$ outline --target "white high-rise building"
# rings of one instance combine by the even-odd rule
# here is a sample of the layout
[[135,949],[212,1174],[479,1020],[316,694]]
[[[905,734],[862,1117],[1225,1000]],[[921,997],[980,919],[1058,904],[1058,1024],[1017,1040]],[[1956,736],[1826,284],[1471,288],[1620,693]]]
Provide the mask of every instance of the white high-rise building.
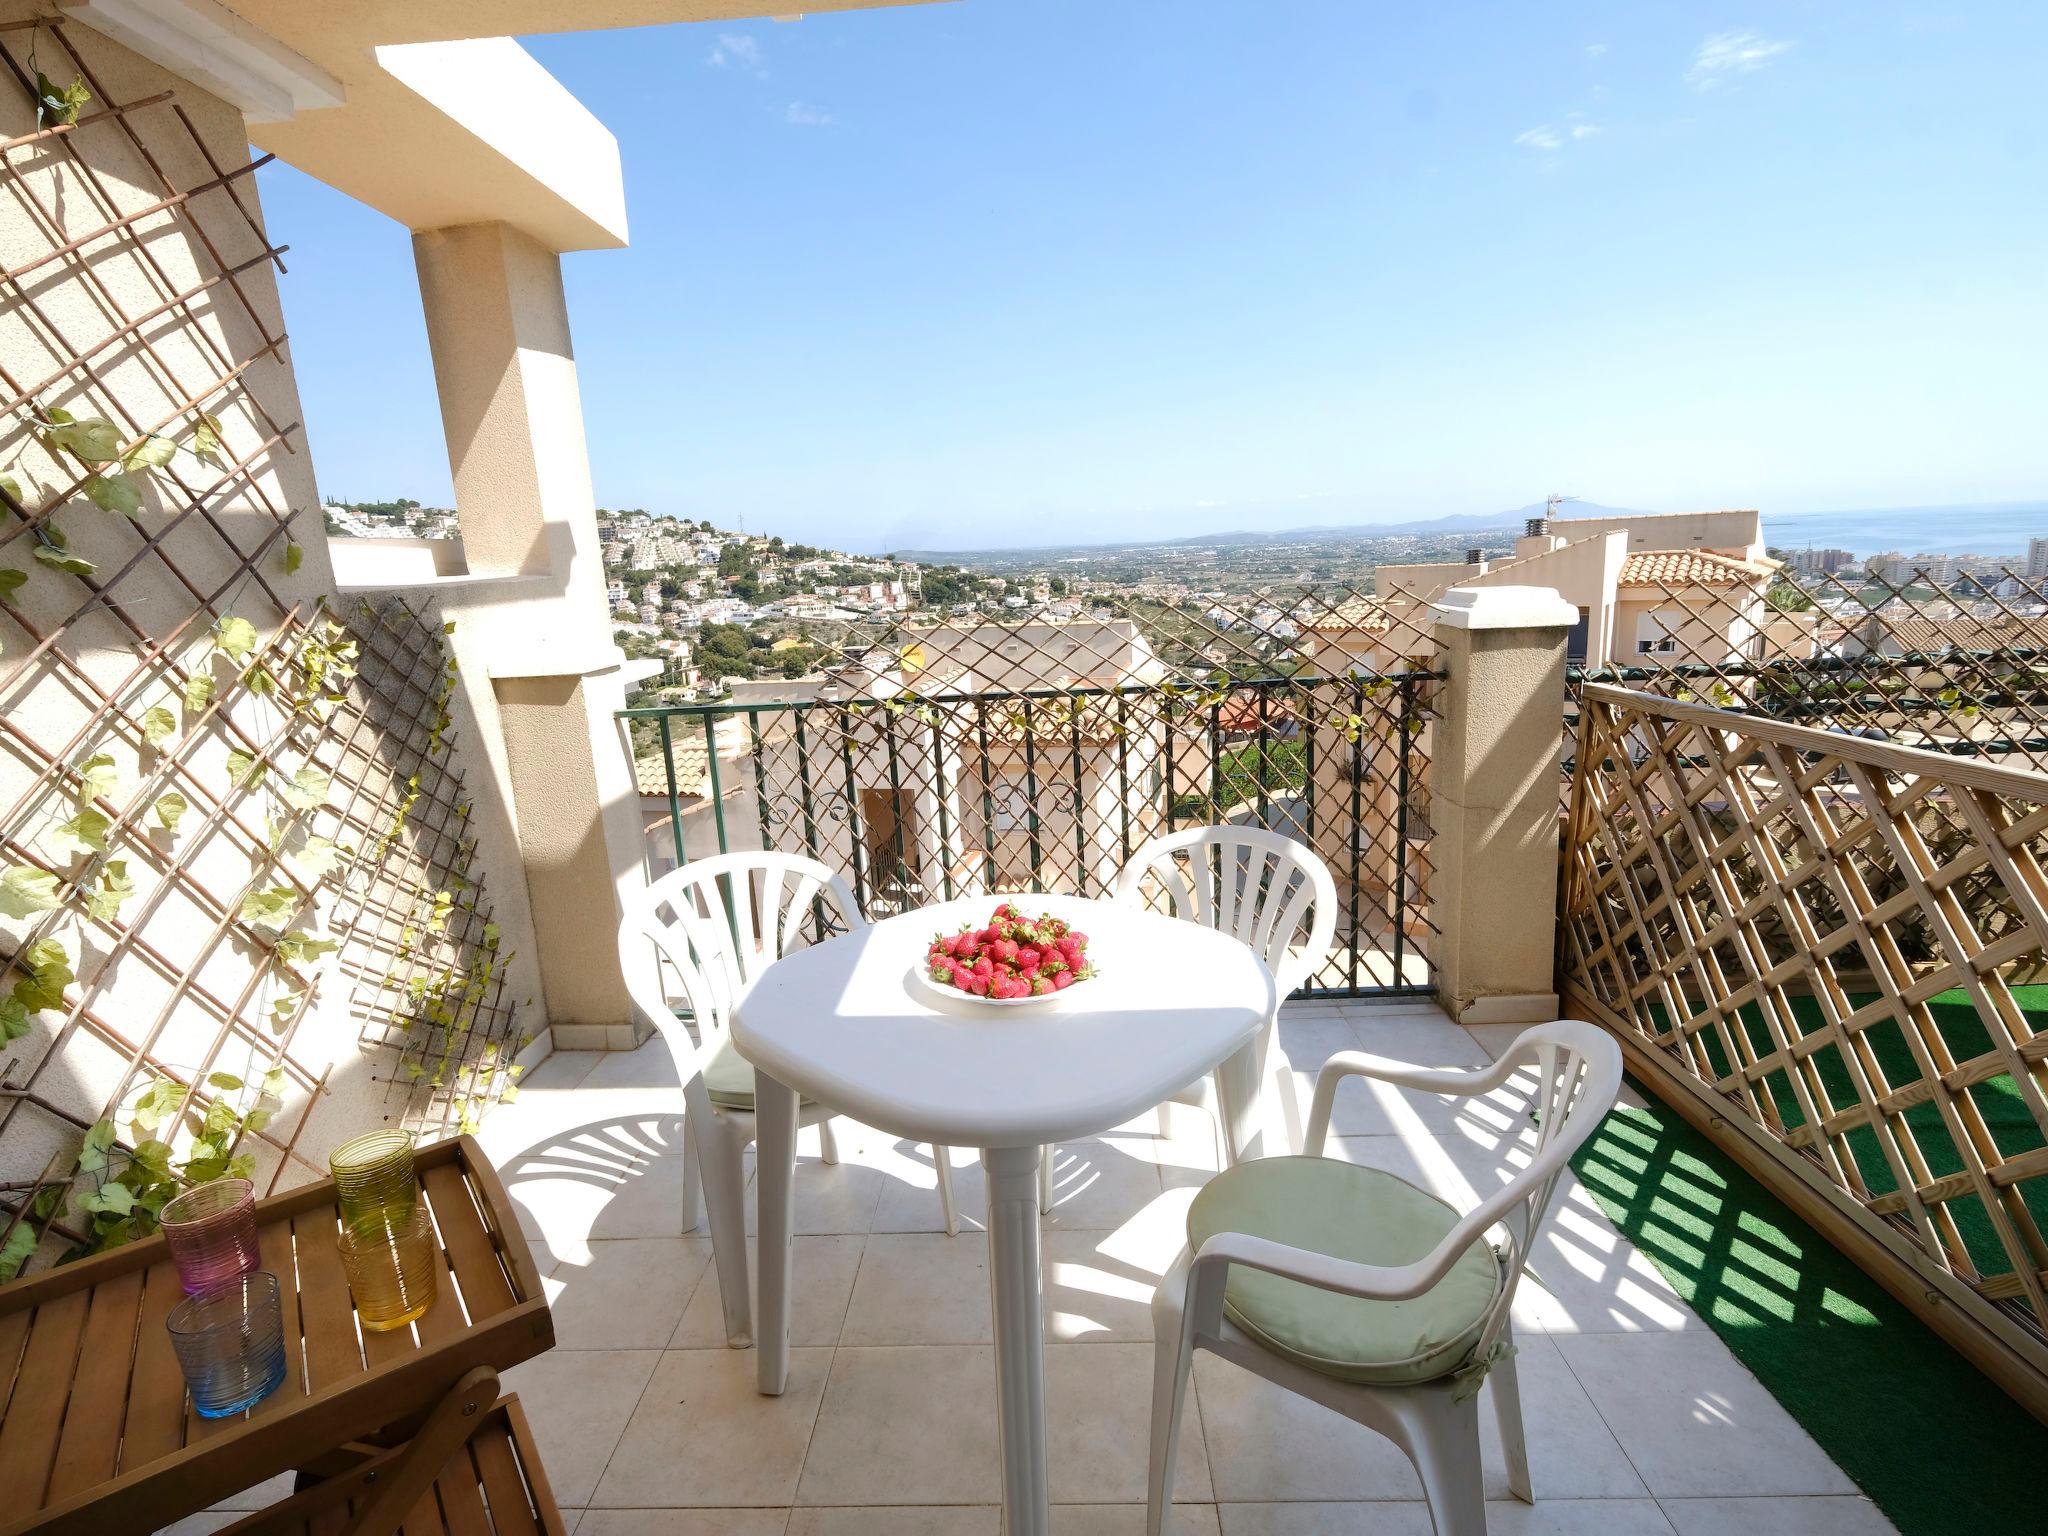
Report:
[[2037,579],[2048,575],[2048,537],[2037,537],[2029,539],[2025,572],[2028,578]]

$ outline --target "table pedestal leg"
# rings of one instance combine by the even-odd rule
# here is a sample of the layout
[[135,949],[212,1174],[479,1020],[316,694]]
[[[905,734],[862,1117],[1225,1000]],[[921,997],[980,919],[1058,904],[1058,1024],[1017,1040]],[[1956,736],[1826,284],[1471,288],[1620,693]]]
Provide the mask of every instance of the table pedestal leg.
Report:
[[1003,1488],[1004,1536],[1047,1536],[1049,1524],[1039,1202],[1037,1189],[1038,1147],[991,1147],[982,1152],[986,1181]]
[[1263,1155],[1264,1097],[1263,1090],[1266,1067],[1268,1031],[1262,1030],[1220,1065],[1215,1076],[1231,1166]]
[[759,1293],[755,1318],[758,1391],[779,1396],[787,1385],[790,1324],[790,1271],[793,1241],[793,1195],[799,1098],[794,1091],[757,1070],[755,1088],[757,1171]]

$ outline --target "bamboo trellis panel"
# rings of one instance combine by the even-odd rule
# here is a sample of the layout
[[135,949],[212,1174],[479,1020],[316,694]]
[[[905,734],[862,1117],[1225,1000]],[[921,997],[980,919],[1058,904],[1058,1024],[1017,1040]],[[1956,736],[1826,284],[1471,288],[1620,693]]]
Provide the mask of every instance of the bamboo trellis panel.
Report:
[[[252,207],[251,160],[223,166],[218,143],[171,90],[115,101],[87,46],[55,21],[0,27],[0,65],[19,91],[6,120],[36,124],[0,143],[0,212],[12,264],[0,272],[0,475],[0,859],[11,885],[0,970],[0,1132],[12,1176],[0,1191],[0,1254],[28,1220],[43,1238],[81,1240],[78,1218],[36,1197],[69,1184],[85,1126],[118,1112],[144,1083],[171,1081],[182,1093],[168,1124],[196,1137],[199,1116],[268,1068],[281,1068],[286,1111],[236,1129],[237,1145],[273,1187],[320,1170],[300,1147],[313,1114],[335,1095],[347,1014],[376,1089],[353,1083],[337,1139],[375,1116],[430,1127],[460,1123],[508,1083],[519,1034],[488,909],[475,882],[448,717],[450,666],[439,629],[402,605],[336,617],[300,568],[299,537],[317,541],[321,521],[304,462],[268,264],[282,261]],[[38,120],[37,75],[78,82],[93,98],[74,122]],[[98,424],[106,445],[81,454],[51,432],[67,417]],[[108,491],[118,476],[134,498],[125,508]],[[337,966],[351,996],[327,1000]]]
[[2038,1411],[2048,1398],[2048,987],[2031,987],[2048,947],[2048,776],[1597,684],[1586,687],[1564,853],[1560,970],[1567,995],[1619,1034],[1634,1063],[1668,1099],[1699,1111],[1715,1139],[1765,1158],[1781,1186],[1825,1201],[1832,1234]]

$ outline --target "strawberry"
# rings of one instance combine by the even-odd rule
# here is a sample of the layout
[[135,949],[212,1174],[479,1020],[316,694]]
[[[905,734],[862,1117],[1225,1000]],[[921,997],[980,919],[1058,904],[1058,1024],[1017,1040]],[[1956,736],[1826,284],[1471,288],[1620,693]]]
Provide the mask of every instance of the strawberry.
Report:
[[1053,990],[1063,990],[1074,983],[1076,978],[1074,971],[1063,969],[1051,975],[1050,984]]

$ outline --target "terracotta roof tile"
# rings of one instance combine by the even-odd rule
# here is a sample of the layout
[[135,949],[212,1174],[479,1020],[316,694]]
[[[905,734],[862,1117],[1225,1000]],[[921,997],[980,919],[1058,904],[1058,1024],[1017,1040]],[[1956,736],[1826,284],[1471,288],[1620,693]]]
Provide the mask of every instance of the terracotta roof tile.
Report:
[[1880,616],[1878,622],[1893,642],[1907,652],[1932,653],[1955,649],[1971,650],[2038,649],[2048,646],[2048,616],[1995,615],[1987,616],[1964,614],[1938,619],[1915,616],[1898,619]]
[[[676,793],[681,796],[701,796],[708,788],[708,757],[702,740],[679,739],[672,742]],[[640,795],[666,798],[669,792],[668,774],[658,745],[635,757],[634,765],[637,788]]]
[[1664,550],[1632,553],[1624,559],[1617,582],[1621,586],[1748,586],[1757,584],[1769,576],[1771,567],[1697,550]]

